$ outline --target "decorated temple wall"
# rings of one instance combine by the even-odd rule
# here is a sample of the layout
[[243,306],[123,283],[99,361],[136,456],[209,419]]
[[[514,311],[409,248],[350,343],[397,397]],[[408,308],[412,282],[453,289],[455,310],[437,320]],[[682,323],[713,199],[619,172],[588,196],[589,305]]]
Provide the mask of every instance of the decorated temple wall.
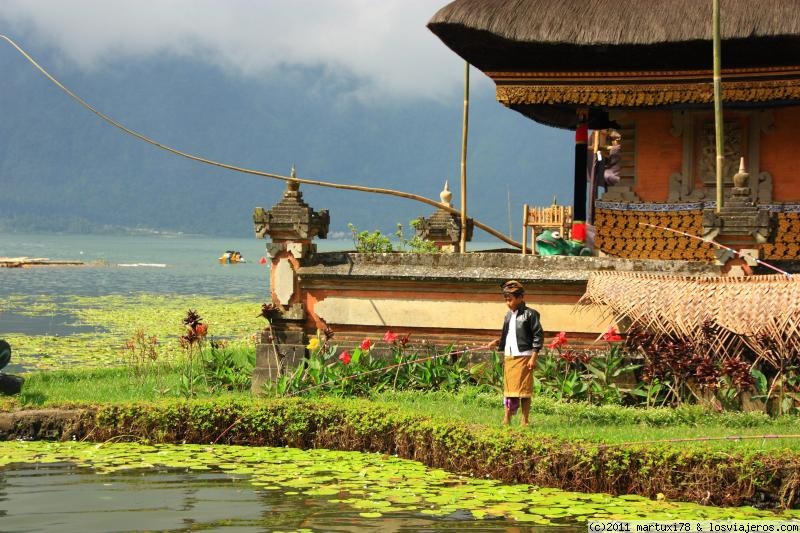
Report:
[[[664,202],[669,199],[669,177],[685,170],[683,166],[684,148],[682,134],[675,134],[675,118],[672,110],[642,110],[625,112],[625,118],[636,125],[636,177],[632,191],[644,202]],[[759,170],[771,173],[773,190],[771,201],[797,203],[800,199],[800,156],[796,126],[800,121],[800,106],[774,108],[769,111],[770,120],[759,125],[748,118],[747,112],[734,111],[726,114],[726,122],[735,122],[743,131],[740,148],[747,158],[750,143],[747,128],[763,128],[758,137],[757,153]],[[701,181],[695,176],[691,183],[694,188],[702,187]],[[705,117],[702,113],[695,117]],[[736,165],[736,160],[729,165]],[[695,160],[693,166],[699,163]]]
[[291,327],[301,335],[297,341],[302,351],[305,342],[318,331],[332,331],[336,343],[343,345],[365,338],[380,339],[387,330],[412,334],[417,343],[423,340],[440,346],[455,343],[484,343],[496,337],[507,309],[500,294],[500,283],[508,279],[519,279],[526,287],[526,301],[541,312],[543,327],[549,336],[564,330],[577,341],[593,342],[610,324],[610,318],[597,310],[590,312],[576,309],[575,305],[584,293],[590,273],[599,270],[716,274],[720,270],[712,265],[679,261],[646,261],[616,260],[594,257],[545,257],[504,253],[436,254],[363,254],[340,252],[311,254],[302,260],[296,274],[298,295],[302,302],[303,314],[297,316]]
[[610,256],[637,259],[673,259],[693,261],[714,261],[714,248],[710,244],[662,229],[641,225],[645,223],[670,228],[695,235],[702,235],[702,209],[695,209],[660,211],[647,211],[601,208],[596,211],[596,234],[595,247]]
[[800,213],[794,212],[777,213],[777,225],[775,238],[775,242],[762,245],[761,252],[764,259],[770,260],[792,260],[796,261],[800,256]]
[[637,143],[636,148],[636,179],[633,190],[644,202],[662,202],[667,200],[668,194],[668,179],[670,175],[681,171],[682,155],[682,140],[670,133],[672,126],[672,112],[668,110],[660,111],[642,111],[630,112],[629,116],[635,122]]
[[[671,259],[714,262],[715,258],[713,246],[704,242],[660,229],[642,225],[644,223],[670,228],[697,236],[703,235],[703,212],[701,208],[688,204],[659,204],[670,210],[654,210],[654,204],[643,204],[651,210],[630,209],[630,206],[611,206],[598,208],[596,212],[596,234],[595,247],[610,256],[633,259]],[[800,215],[795,204],[792,211],[776,213],[776,224],[773,242],[751,246],[760,249],[760,258],[767,260],[797,261],[800,256]]]

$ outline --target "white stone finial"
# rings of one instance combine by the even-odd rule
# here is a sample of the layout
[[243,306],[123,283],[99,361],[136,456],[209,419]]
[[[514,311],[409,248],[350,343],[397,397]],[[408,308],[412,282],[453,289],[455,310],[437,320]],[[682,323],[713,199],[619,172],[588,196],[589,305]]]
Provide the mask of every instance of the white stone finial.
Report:
[[446,179],[443,189],[440,194],[441,203],[449,207],[451,205],[452,193],[449,189],[448,185],[448,181]]
[[292,178],[296,178],[296,171],[294,163],[291,168],[290,177]]
[[745,165],[745,159],[743,156],[739,158],[741,159],[740,160],[739,173],[744,173],[746,172]]

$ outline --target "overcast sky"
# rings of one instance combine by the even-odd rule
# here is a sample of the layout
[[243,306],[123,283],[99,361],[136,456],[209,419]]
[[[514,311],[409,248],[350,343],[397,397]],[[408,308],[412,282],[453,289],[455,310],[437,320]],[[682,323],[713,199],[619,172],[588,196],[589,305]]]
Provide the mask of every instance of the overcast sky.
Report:
[[[329,76],[358,76],[358,97],[367,101],[376,98],[446,98],[463,83],[463,62],[426,28],[426,23],[448,0],[0,0],[1,31],[13,39],[35,39],[36,46],[47,46],[58,50],[63,59],[74,67],[87,70],[100,69],[106,64],[131,58],[167,54],[201,59],[219,66],[230,73],[253,77],[280,75],[285,66],[320,67]],[[477,88],[488,87],[488,83],[475,75]],[[18,42],[24,49],[30,43]]]

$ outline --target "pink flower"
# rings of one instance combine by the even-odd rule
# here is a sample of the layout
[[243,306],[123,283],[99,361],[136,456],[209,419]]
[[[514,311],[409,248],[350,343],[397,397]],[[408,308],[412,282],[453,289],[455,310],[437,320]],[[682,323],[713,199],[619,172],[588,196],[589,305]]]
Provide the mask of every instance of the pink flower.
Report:
[[612,325],[602,336],[602,340],[609,342],[619,342],[623,340],[621,336],[618,333],[617,329]]
[[548,345],[548,349],[555,349],[567,343],[567,339],[566,332],[562,331],[556,335],[552,341]]
[[398,337],[398,335],[389,330],[388,329],[383,338],[384,341],[388,343],[392,343],[396,341]]
[[361,342],[360,347],[362,351],[369,351],[372,345],[371,341],[369,339],[365,339]]
[[352,358],[349,352],[345,351],[343,352],[342,352],[338,358],[341,361],[345,364],[349,364]]

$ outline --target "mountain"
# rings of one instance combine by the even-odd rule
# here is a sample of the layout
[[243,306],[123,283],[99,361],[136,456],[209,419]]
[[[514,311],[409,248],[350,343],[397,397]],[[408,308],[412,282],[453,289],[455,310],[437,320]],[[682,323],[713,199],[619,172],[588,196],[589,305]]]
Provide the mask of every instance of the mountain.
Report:
[[[368,102],[351,95],[361,81],[347,76],[334,77],[320,69],[288,67],[269,78],[244,78],[196,60],[169,56],[110,64],[87,73],[61,61],[53,51],[43,50],[37,58],[52,74],[93,106],[136,131],[179,150],[242,167],[287,175],[294,164],[299,177],[398,189],[437,199],[446,178],[458,205],[463,94],[459,91],[447,102],[375,98]],[[141,228],[225,236],[252,236],[251,212],[255,206],[270,207],[279,200],[285,183],[201,164],[157,149],[105,123],[54,86],[9,46],[0,49],[0,231],[97,232]],[[571,198],[573,143],[570,132],[543,127],[496,103],[490,83],[474,79],[471,97],[468,169],[468,214],[505,233],[509,228],[509,194],[511,198],[510,218],[515,238],[519,238],[521,204],[549,204],[555,194],[564,203]],[[362,229],[393,232],[396,224],[433,213],[431,206],[393,197],[303,186],[304,197],[313,208],[331,210],[331,232],[346,232],[348,222]],[[476,240],[489,240],[487,235],[476,234]]]

